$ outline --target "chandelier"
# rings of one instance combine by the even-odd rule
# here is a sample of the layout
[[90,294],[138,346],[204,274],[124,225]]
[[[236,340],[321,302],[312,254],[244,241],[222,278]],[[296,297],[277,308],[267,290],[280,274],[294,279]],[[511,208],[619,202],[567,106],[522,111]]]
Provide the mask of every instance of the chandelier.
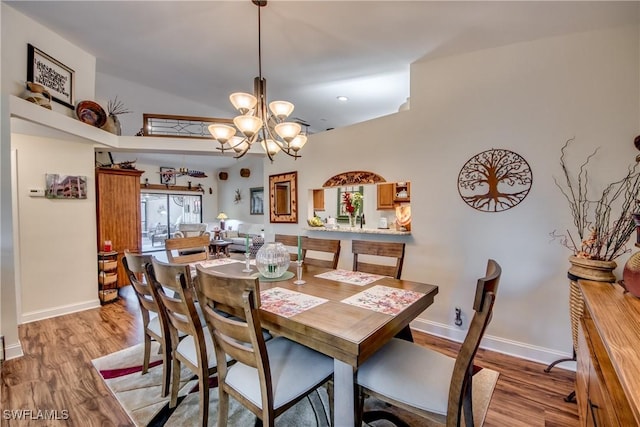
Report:
[[255,142],[259,141],[270,160],[280,151],[294,158],[301,157],[298,153],[307,141],[307,136],[301,133],[301,127],[299,123],[285,121],[294,109],[294,105],[286,101],[273,101],[267,104],[266,91],[266,80],[262,76],[261,51],[261,18],[260,9],[268,4],[266,0],[251,0],[258,8],[258,61],[259,75],[254,80],[254,94],[237,92],[230,95],[229,100],[240,114],[233,119],[234,126],[222,124],[212,124],[208,128],[214,139],[221,145],[217,148],[223,152],[227,150],[234,150],[236,159],[244,156]]

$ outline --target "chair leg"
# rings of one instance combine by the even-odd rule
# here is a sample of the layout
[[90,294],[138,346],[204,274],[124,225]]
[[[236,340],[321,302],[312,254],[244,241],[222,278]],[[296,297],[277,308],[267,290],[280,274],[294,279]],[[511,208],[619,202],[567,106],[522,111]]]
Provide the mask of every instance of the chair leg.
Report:
[[220,383],[218,387],[219,391],[218,418],[218,427],[227,427],[228,416],[229,402],[229,396],[223,389],[223,387]]
[[180,362],[175,356],[175,352],[173,352],[172,374],[171,387],[171,394],[169,407],[174,409],[177,405],[177,401],[180,381],[180,377],[181,367]]
[[142,374],[146,374],[148,372],[150,357],[150,355],[151,337],[147,334],[145,332],[144,339],[144,352],[143,365]]
[[327,391],[328,395],[329,403],[330,419],[330,423],[333,424],[334,416],[334,387],[333,379],[330,379],[326,384]]
[[172,362],[168,348],[170,343],[166,342],[163,344],[161,344],[160,349],[162,355],[163,367],[162,392],[162,397],[166,397],[169,393],[169,387],[171,383]]
[[208,370],[206,366],[204,368],[200,368],[199,379],[200,414],[201,426],[203,427],[207,427],[208,423],[209,403],[209,391]]
[[464,414],[465,424],[468,427],[473,427],[474,423],[472,405],[472,380],[467,381],[463,396],[463,400],[462,402]]

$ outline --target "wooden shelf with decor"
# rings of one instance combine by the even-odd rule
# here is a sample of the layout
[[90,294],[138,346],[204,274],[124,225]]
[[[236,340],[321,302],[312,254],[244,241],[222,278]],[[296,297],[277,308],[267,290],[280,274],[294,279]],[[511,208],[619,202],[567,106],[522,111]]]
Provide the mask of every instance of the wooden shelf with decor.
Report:
[[101,304],[103,304],[114,301],[118,299],[118,274],[117,270],[118,266],[118,251],[112,251],[106,252],[101,250],[98,254],[98,291]]
[[410,202],[410,182],[395,182],[394,185],[394,203],[405,203]]

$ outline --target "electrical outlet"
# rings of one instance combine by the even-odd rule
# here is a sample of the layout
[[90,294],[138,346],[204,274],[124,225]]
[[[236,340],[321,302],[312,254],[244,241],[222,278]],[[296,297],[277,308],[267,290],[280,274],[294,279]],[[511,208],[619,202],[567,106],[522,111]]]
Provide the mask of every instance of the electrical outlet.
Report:
[[455,312],[454,310],[455,316],[455,320],[454,322],[456,326],[461,327],[463,324],[462,315],[462,311],[460,307],[455,307]]

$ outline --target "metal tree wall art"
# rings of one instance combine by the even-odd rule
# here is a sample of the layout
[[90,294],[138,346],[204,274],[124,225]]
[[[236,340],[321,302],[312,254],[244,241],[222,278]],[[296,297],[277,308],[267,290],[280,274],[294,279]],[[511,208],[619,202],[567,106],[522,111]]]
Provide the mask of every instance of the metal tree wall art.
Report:
[[532,173],[529,165],[524,158],[514,152],[504,149],[491,149],[477,154],[465,163],[458,176],[458,191],[465,203],[477,210],[488,212],[497,212],[507,210],[519,204],[529,193],[532,183]]

